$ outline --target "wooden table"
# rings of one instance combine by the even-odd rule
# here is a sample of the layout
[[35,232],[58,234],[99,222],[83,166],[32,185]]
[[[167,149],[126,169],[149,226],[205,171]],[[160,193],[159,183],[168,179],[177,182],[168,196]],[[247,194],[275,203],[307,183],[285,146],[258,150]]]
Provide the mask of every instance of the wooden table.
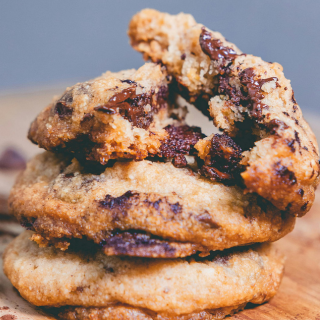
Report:
[[[279,291],[275,298],[263,305],[256,307],[250,307],[238,314],[227,319],[265,320],[270,319],[320,320],[320,190],[318,190],[314,206],[306,216],[298,220],[295,230],[290,234],[275,244],[287,255],[286,271]],[[58,94],[63,90],[61,86],[39,91],[4,95],[0,96],[0,152],[7,146],[15,146],[29,158],[40,150],[26,139],[26,134],[30,123],[38,112],[49,102],[54,94]],[[0,260],[0,320],[54,319],[44,313],[42,309],[33,307],[21,298],[18,293],[11,285],[7,278],[3,274]],[[0,254],[8,243],[22,230],[16,223],[2,217],[0,224]],[[0,172],[0,194],[7,195],[17,172]],[[202,124],[205,133],[210,134],[212,130],[212,125],[195,110],[192,110],[190,118],[192,124]],[[304,114],[313,128],[320,142],[320,119],[319,115]]]

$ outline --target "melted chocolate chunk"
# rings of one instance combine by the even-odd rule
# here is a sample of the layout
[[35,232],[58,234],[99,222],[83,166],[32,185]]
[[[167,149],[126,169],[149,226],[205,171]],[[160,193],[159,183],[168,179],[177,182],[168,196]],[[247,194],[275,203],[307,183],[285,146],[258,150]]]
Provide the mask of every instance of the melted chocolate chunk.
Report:
[[178,168],[182,168],[187,166],[187,161],[185,157],[186,156],[180,155],[176,155],[178,156],[175,156],[172,162],[174,166]]
[[[111,97],[107,104],[95,107],[96,111],[104,112],[108,114],[113,114],[118,113],[133,124],[135,126],[139,128],[147,129],[150,125],[153,120],[153,115],[159,112],[159,110],[167,105],[168,95],[169,95],[167,86],[161,86],[156,94],[154,91],[147,93],[136,95],[136,87],[130,87],[125,89]],[[150,104],[151,110],[146,111],[145,107]]]
[[232,175],[228,173],[225,173],[220,171],[216,168],[203,165],[200,171],[200,173],[209,178],[213,181],[218,181],[222,182],[223,181],[232,180]]
[[201,32],[199,40],[201,48],[204,53],[209,56],[211,60],[219,61],[218,60],[222,59],[223,66],[226,62],[226,60],[232,61],[236,58],[237,54],[233,49],[225,46],[223,46],[222,42],[218,39],[213,39],[211,34],[204,28],[206,27],[202,27],[202,32]]
[[[60,102],[64,104],[65,105],[71,105],[73,102],[73,89],[68,90],[66,93],[65,92],[59,100],[58,102]],[[78,89],[79,93],[81,93],[81,89],[83,88],[82,86]]]
[[285,123],[283,121],[276,119],[274,119],[269,122],[268,122],[266,126],[270,131],[271,134],[275,134],[279,129],[281,131],[289,128],[289,126]]
[[242,93],[242,91],[237,89],[229,84],[229,76],[225,75],[223,76],[219,76],[218,88],[218,92],[219,94],[223,94],[229,96],[229,98],[235,105],[239,106],[242,101],[242,103],[246,101],[247,101],[247,97]]
[[267,105],[262,103],[263,98],[265,97],[261,88],[263,84],[271,81],[275,81],[279,80],[275,77],[264,79],[255,79],[255,74],[253,68],[248,68],[239,73],[240,84],[244,85],[242,89],[238,89],[234,87],[229,84],[229,76],[226,74],[219,76],[218,81],[218,93],[221,94],[227,95],[232,102],[237,106],[242,105],[248,108],[251,116],[252,117],[258,120],[262,120],[262,109],[268,109]]
[[221,181],[232,180],[236,178],[239,174],[241,170],[240,162],[242,154],[241,148],[228,136],[224,134],[215,134],[212,138],[210,142],[209,149],[203,162],[200,172],[210,179],[214,181]]
[[295,175],[294,172],[290,171],[286,166],[281,165],[281,163],[280,161],[275,164],[275,172],[277,176],[281,178],[283,183],[289,185],[289,186],[293,185],[297,183],[297,180]]
[[106,195],[104,200],[100,201],[99,202],[100,207],[102,207],[111,211],[112,211],[112,217],[113,221],[117,221],[121,219],[121,217],[123,217],[127,216],[127,212],[131,207],[134,203],[136,201],[139,199],[139,194],[135,192],[129,191],[126,192],[126,193],[118,197],[114,197],[110,195]]
[[155,256],[162,257],[174,257],[176,249],[173,247],[166,241],[156,236],[147,234],[143,231],[139,231],[131,230],[133,231],[118,232],[103,240],[100,244],[103,248],[106,254],[119,255],[134,256],[151,257]]
[[184,167],[187,165],[187,161],[183,155],[195,155],[196,153],[194,146],[199,140],[205,137],[205,135],[201,133],[201,128],[197,127],[191,127],[187,125],[179,126],[174,126],[170,125],[164,128],[168,132],[169,136],[162,144],[159,151],[158,156],[164,158],[173,158],[173,164],[177,167]]
[[22,227],[23,227],[28,230],[34,230],[34,225],[36,221],[36,218],[31,217],[31,218],[22,217],[18,218],[20,219],[19,221]]
[[248,99],[246,99],[247,104],[246,105],[249,109],[250,115],[258,120],[262,120],[262,109],[268,109],[267,105],[261,102],[265,97],[261,88],[265,83],[272,81],[278,81],[277,77],[272,77],[264,79],[255,79],[255,74],[253,68],[248,68],[239,73],[239,78],[241,83],[246,89],[246,95]]
[[138,193],[130,191],[128,191],[122,195],[118,197],[114,197],[110,195],[106,195],[104,200],[103,200],[99,202],[100,206],[105,208],[108,209],[129,209],[131,206],[130,199],[138,197]]
[[137,83],[135,81],[128,79],[124,80],[119,80],[123,83],[134,84],[136,85]]
[[186,58],[186,54],[184,52],[181,56],[181,60],[185,60]]
[[[54,108],[54,113],[59,115],[60,118],[71,116],[73,112],[73,108],[71,106],[73,102],[73,89],[72,89],[68,91],[57,101],[57,102]],[[83,86],[82,86],[76,90],[81,92],[81,91],[83,88]]]
[[63,102],[57,102],[54,109],[54,112],[59,115],[60,118],[64,118],[72,115],[73,111],[73,108],[69,107]]
[[26,161],[24,157],[16,150],[11,148],[6,148],[0,157],[0,170],[20,170],[25,169],[26,165]]

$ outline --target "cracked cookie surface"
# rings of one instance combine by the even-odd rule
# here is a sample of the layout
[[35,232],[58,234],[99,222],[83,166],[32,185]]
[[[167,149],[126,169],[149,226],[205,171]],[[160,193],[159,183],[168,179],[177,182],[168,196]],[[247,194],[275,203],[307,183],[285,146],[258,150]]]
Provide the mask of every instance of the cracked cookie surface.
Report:
[[101,251],[83,247],[75,247],[66,252],[52,248],[41,248],[29,239],[33,232],[26,231],[15,239],[6,249],[4,256],[4,271],[21,296],[36,306],[50,306],[55,307],[68,306],[81,307],[80,310],[107,312],[134,312],[153,318],[147,313],[166,316],[170,319],[177,319],[181,316],[204,311],[204,315],[213,309],[212,314],[216,309],[231,307],[231,309],[243,306],[249,302],[260,304],[274,296],[278,289],[283,272],[284,257],[271,245],[266,244],[228,250],[224,252],[216,252],[205,258],[194,256],[183,259],[153,259],[106,256]]
[[211,250],[221,250],[232,247],[258,242],[274,241],[282,237],[294,228],[295,218],[287,213],[281,212],[270,203],[259,196],[252,194],[245,194],[240,187],[209,181],[188,168],[176,168],[170,163],[144,161],[117,162],[111,167],[103,167],[100,173],[91,173],[75,159],[71,160],[45,151],[29,162],[26,171],[18,178],[9,198],[9,206],[11,211],[24,226],[37,232],[32,238],[43,246],[52,244],[65,250],[73,239],[83,237],[103,246],[107,254],[116,254],[143,255],[151,257],[170,257],[187,256],[199,251],[205,254]]
[[[289,80],[284,77],[281,64],[264,62],[260,57],[242,53],[234,44],[227,41],[220,33],[214,32],[197,23],[191,15],[181,13],[175,16],[149,9],[146,9],[135,15],[130,22],[128,33],[133,47],[144,54],[144,58],[162,62],[178,84],[177,89],[203,112],[213,118],[216,126],[238,143],[243,151],[241,165],[245,167],[241,175],[248,192],[257,193],[272,203],[281,210],[299,216],[304,215],[311,207],[314,200],[314,192],[319,182],[319,154],[318,147],[314,134],[304,119],[300,108],[297,103]],[[209,162],[208,154],[210,147],[206,139],[197,144],[200,158]],[[206,175],[219,177],[208,165]]]
[[177,122],[170,118],[171,113],[178,117],[179,112],[169,103],[168,80],[166,71],[159,65],[148,63],[137,70],[127,70],[116,73],[108,72],[97,78],[83,83],[79,83],[67,89],[61,97],[55,100],[41,112],[31,125],[28,136],[30,140],[46,150],[68,152],[89,160],[106,164],[109,159],[125,158],[140,160],[157,153],[162,142],[168,135],[164,127]]

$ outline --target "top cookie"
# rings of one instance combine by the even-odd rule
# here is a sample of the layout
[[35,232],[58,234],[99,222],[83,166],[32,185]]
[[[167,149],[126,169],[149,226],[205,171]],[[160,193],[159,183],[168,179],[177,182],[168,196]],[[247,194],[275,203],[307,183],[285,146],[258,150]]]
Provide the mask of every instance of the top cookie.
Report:
[[[149,59],[155,62],[160,62],[166,66],[169,74],[173,76],[176,81],[179,91],[186,99],[200,107],[202,112],[209,116],[207,102],[216,90],[216,77],[219,72],[211,60],[202,50],[199,43],[199,38],[203,24],[197,24],[192,15],[181,13],[176,16],[150,9],[144,9],[133,17],[130,23],[128,32],[133,48],[143,53],[145,61]],[[240,54],[241,52],[235,45],[229,42],[218,32],[209,31],[213,36],[220,41],[221,45],[228,46],[232,52]],[[202,100],[206,101],[203,105]]]
[[108,72],[93,80],[78,84],[66,89],[65,93],[59,98],[54,100],[48,107],[43,110],[33,122],[29,131],[29,139],[47,150],[72,152],[91,160],[106,164],[109,159],[126,158],[139,160],[151,155],[157,154],[162,142],[168,135],[164,127],[172,123],[174,119],[169,119],[169,106],[168,101],[167,74],[164,67],[152,63],[148,63],[137,70],[128,70],[116,73]]
[[[184,14],[173,16],[153,10],[147,9],[135,15],[129,25],[129,34],[132,46],[144,54],[145,59],[161,62],[166,66],[168,71],[176,80],[179,91],[205,113],[214,118],[214,124],[237,142],[243,151],[240,162],[244,171],[241,175],[248,192],[255,192],[267,199],[280,209],[301,217],[309,210],[314,200],[314,192],[319,182],[319,153],[316,140],[310,128],[302,116],[302,112],[297,104],[289,81],[284,76],[281,66],[277,63],[268,63],[255,56],[243,54],[236,46],[229,42],[219,33],[206,29],[203,25],[196,23],[192,16]],[[209,160],[212,147],[212,136],[196,144],[200,157],[207,163],[214,162]],[[204,100],[210,101],[210,105],[199,103]],[[217,170],[211,170],[215,176]],[[212,180],[217,179],[212,175]]]

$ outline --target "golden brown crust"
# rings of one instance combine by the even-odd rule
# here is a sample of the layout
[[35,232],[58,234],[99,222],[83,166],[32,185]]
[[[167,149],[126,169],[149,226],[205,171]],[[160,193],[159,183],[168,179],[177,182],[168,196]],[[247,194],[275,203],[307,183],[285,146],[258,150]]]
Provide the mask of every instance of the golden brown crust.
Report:
[[69,307],[64,309],[58,313],[59,319],[68,320],[124,320],[122,319],[131,320],[219,320],[224,318],[229,315],[232,315],[244,309],[246,304],[242,304],[238,306],[227,307],[209,310],[205,310],[188,314],[180,315],[172,315],[164,313],[158,314],[149,310],[138,308],[134,308],[124,305],[117,305],[104,308],[93,308]]
[[241,305],[250,302],[258,304],[265,302],[276,294],[283,274],[284,258],[272,245],[267,244],[229,250],[213,253],[209,257],[202,258],[195,256],[183,259],[153,259],[106,256],[100,251],[95,252],[89,247],[77,246],[65,252],[52,248],[40,248],[33,242],[28,240],[32,233],[27,231],[15,239],[6,249],[3,260],[5,274],[23,297],[34,305],[55,307],[70,306],[89,308],[105,308],[118,304],[146,310],[156,313],[175,316],[188,314],[205,310],[209,310]]
[[157,64],[148,63],[137,70],[128,70],[117,73],[108,72],[93,80],[78,84],[67,89],[61,97],[55,100],[41,112],[31,125],[29,132],[29,139],[46,150],[71,152],[90,160],[97,161],[104,164],[110,159],[125,158],[141,160],[149,155],[156,154],[163,140],[168,136],[163,128],[174,121],[169,119],[168,84],[166,71]]
[[[185,243],[185,246],[195,245],[201,251],[216,250],[257,242],[274,241],[282,237],[294,228],[295,218],[285,213],[281,214],[273,205],[258,196],[251,194],[244,195],[243,190],[236,186],[228,187],[220,183],[214,183],[202,178],[189,169],[177,169],[170,163],[160,163],[147,161],[133,162],[116,162],[113,167],[106,168],[101,174],[89,174],[75,159],[71,162],[60,156],[47,152],[37,156],[28,163],[26,171],[20,176],[12,190],[9,200],[10,209],[26,228],[31,228],[47,240],[54,241],[85,237],[98,244],[118,232],[133,230],[138,233],[146,233],[172,243]],[[63,247],[63,243],[57,246]]]
[[[173,75],[181,86],[186,89],[193,103],[200,96],[210,99],[209,110],[216,126],[238,142],[244,151],[242,163],[247,169],[241,174],[248,192],[255,192],[271,202],[281,210],[285,210],[293,215],[302,216],[309,210],[314,200],[314,192],[319,182],[319,153],[316,140],[309,126],[303,118],[289,81],[284,76],[281,65],[277,63],[268,63],[255,56],[242,54],[233,44],[226,41],[221,34],[211,31],[196,23],[192,16],[183,14],[174,16],[148,9],[142,11],[134,16],[129,26],[129,36],[133,47],[144,54],[145,59],[160,60],[166,66],[169,73]],[[199,156],[205,158],[204,153]]]
[[[173,75],[182,94],[192,102],[196,101],[202,96],[207,102],[215,91],[217,71],[211,64],[211,60],[202,50],[199,43],[199,37],[201,33],[202,24],[198,24],[191,15],[182,13],[175,16],[157,11],[152,9],[144,9],[133,17],[129,25],[128,33],[132,47],[143,54],[145,60],[151,59],[154,63],[161,61],[166,67],[169,74]],[[220,39],[223,44],[232,48],[238,53],[242,53],[234,44],[230,43],[218,32],[211,31],[212,35],[216,38]],[[205,113],[208,107],[207,103],[203,111]]]

